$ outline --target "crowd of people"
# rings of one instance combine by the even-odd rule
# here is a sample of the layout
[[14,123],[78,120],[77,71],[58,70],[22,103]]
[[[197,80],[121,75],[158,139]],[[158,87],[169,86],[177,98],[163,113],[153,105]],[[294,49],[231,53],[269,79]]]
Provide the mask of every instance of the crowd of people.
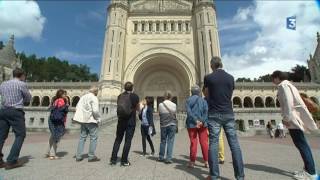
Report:
[[286,136],[286,135],[283,123],[282,122],[278,123],[278,124],[275,129],[274,126],[271,121],[269,121],[266,126],[267,132],[269,134],[270,138],[274,139],[275,138],[285,138]]
[[[245,180],[244,165],[241,148],[238,140],[234,113],[231,99],[235,85],[234,77],[226,72],[219,57],[213,57],[211,62],[212,73],[204,77],[204,85],[202,89],[197,85],[191,86],[191,95],[187,100],[185,105],[187,114],[186,126],[190,142],[190,159],[187,165],[191,170],[195,166],[198,142],[200,142],[203,158],[204,167],[209,168],[208,180],[215,180],[220,178],[219,164],[224,164],[224,148],[223,135],[225,134],[231,151],[235,180]],[[14,69],[13,74],[13,79],[2,83],[0,87],[0,94],[2,98],[0,113],[0,168],[11,169],[22,166],[18,160],[20,152],[26,133],[23,105],[31,100],[31,95],[25,82],[25,72],[21,69]],[[311,180],[316,179],[315,163],[304,133],[318,129],[303,99],[296,88],[287,78],[286,74],[280,71],[275,71],[272,75],[272,82],[278,86],[278,97],[284,122],[278,125],[280,137],[285,137],[283,125],[287,127],[294,144],[300,153],[305,167],[300,171],[294,172],[293,178],[300,180]],[[146,141],[148,141],[151,151],[150,156],[155,156],[155,149],[152,138],[156,133],[155,124],[153,118],[153,101],[152,97],[147,97],[140,102],[138,95],[134,93],[134,84],[128,81],[124,85],[125,91],[118,96],[117,103],[117,113],[118,119],[116,133],[109,165],[116,165],[118,161],[118,152],[124,137],[125,137],[120,163],[122,167],[132,165],[128,158],[136,126],[136,117],[140,118],[141,124],[140,128],[142,143],[142,157],[147,155],[147,148]],[[99,90],[97,87],[92,87],[87,94],[83,95],[78,102],[73,120],[81,125],[80,136],[76,156],[76,162],[82,161],[85,141],[89,135],[90,141],[88,157],[88,162],[101,161],[95,154],[97,144],[99,124],[101,120],[97,95]],[[160,128],[160,140],[158,161],[168,164],[173,163],[173,154],[176,134],[179,130],[176,114],[177,106],[172,100],[172,94],[169,90],[164,93],[165,100],[159,104]],[[60,159],[57,155],[57,147],[65,132],[65,126],[69,103],[66,90],[58,90],[50,108],[49,126],[50,132],[49,147],[44,156],[51,160]],[[11,126],[15,135],[15,140],[5,163],[3,160],[2,149],[9,132]],[[270,137],[274,138],[274,130],[270,121],[267,126]]]

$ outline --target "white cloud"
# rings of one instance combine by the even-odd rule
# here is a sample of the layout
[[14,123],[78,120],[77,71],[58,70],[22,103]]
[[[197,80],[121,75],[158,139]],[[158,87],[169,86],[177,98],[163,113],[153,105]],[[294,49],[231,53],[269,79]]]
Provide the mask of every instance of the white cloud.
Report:
[[223,20],[219,20],[218,22],[219,28],[218,26],[219,31],[235,30],[235,29],[239,31],[240,30],[248,30],[257,27],[257,26],[254,22],[250,21],[239,21],[235,19],[230,20],[228,19],[221,19]]
[[19,38],[26,37],[32,37],[33,39],[40,40],[41,36],[44,26],[46,19],[41,13],[38,3],[35,1],[8,1],[0,0],[0,36],[8,36],[12,34]]
[[252,6],[250,6],[246,8],[240,8],[237,10],[237,14],[234,16],[233,20],[236,21],[245,21],[249,19],[252,14],[253,9],[254,10]]
[[[252,21],[252,23],[258,25],[258,30],[251,32],[259,35],[253,40],[243,43],[245,44],[238,47],[242,49],[245,45],[245,50],[240,53],[236,51],[227,53],[222,56],[225,63],[226,69],[230,70],[236,77],[245,77],[256,78],[262,75],[270,73],[276,69],[288,71],[297,64],[301,64],[306,65],[306,59],[308,58],[308,54],[314,52],[316,43],[316,33],[320,26],[320,12],[317,8],[315,1],[263,1],[255,0],[253,8],[250,6],[248,11],[242,10],[238,10],[238,12],[233,19],[243,20],[245,22]],[[294,15],[297,17],[297,30],[295,31],[286,29],[286,18]],[[236,36],[241,36],[241,32]]]
[[55,56],[61,59],[73,61],[73,62],[90,59],[100,58],[100,55],[98,54],[81,54],[76,52],[66,51],[60,51],[56,53]]
[[104,11],[98,10],[94,11],[89,11],[85,13],[79,15],[75,17],[75,21],[78,26],[83,27],[88,27],[88,24],[95,22],[101,23],[105,21],[106,20]]

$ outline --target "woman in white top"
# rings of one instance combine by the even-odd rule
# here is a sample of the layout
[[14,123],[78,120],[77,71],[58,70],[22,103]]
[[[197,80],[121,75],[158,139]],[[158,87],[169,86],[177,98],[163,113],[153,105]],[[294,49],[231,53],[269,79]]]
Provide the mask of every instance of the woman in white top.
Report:
[[[161,139],[159,157],[159,161],[164,161],[168,164],[172,163],[172,158],[175,135],[177,129],[176,108],[176,104],[171,101],[172,97],[172,96],[171,92],[167,91],[164,95],[165,99],[165,101],[159,104],[160,125],[161,131]],[[167,155],[165,160],[165,151],[167,145]]]
[[303,160],[304,164],[304,169],[301,171],[295,173],[294,178],[300,180],[312,180],[317,177],[314,160],[312,154],[311,149],[304,135],[304,132],[312,131],[318,129],[311,115],[301,97],[298,90],[292,83],[287,80],[287,74],[283,72],[279,71],[275,71],[271,76],[273,83],[278,86],[278,93],[277,95],[280,103],[281,111],[283,118],[283,124],[289,129],[289,133],[296,147],[299,151]]

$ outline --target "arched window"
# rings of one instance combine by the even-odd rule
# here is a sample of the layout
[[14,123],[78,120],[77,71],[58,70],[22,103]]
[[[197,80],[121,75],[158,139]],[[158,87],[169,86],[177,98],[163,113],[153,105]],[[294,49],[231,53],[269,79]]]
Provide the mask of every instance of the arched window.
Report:
[[42,106],[46,107],[50,105],[50,98],[47,96],[45,96],[42,98],[41,105]]
[[39,96],[36,96],[32,97],[32,104],[31,102],[32,106],[39,106],[40,104],[40,97]]
[[236,108],[242,108],[242,102],[240,97],[234,97],[233,100],[233,107]]
[[265,106],[269,108],[274,108],[275,106],[275,102],[273,98],[271,97],[267,97],[265,101]]
[[77,103],[79,102],[80,98],[79,96],[74,96],[72,99],[72,105],[71,103],[72,107],[76,107]]
[[254,106],[257,108],[263,108],[264,106],[263,99],[260,97],[256,97],[255,99]]
[[245,97],[244,100],[244,108],[253,108],[253,103],[251,98],[249,97]]

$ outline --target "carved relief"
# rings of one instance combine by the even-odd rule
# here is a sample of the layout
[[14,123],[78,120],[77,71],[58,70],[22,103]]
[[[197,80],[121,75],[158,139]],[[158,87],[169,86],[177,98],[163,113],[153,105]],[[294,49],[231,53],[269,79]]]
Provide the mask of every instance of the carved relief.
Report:
[[163,79],[160,77],[156,78],[155,78],[151,81],[151,84],[149,84],[146,90],[149,91],[161,91],[170,90],[175,91],[176,89],[176,88],[173,82],[172,82],[167,79]]
[[163,13],[172,12],[191,11],[192,9],[192,4],[185,1],[177,0],[154,0],[152,1],[148,0],[146,1],[139,1],[132,4],[130,10],[132,12],[144,12],[142,13],[149,12]]

